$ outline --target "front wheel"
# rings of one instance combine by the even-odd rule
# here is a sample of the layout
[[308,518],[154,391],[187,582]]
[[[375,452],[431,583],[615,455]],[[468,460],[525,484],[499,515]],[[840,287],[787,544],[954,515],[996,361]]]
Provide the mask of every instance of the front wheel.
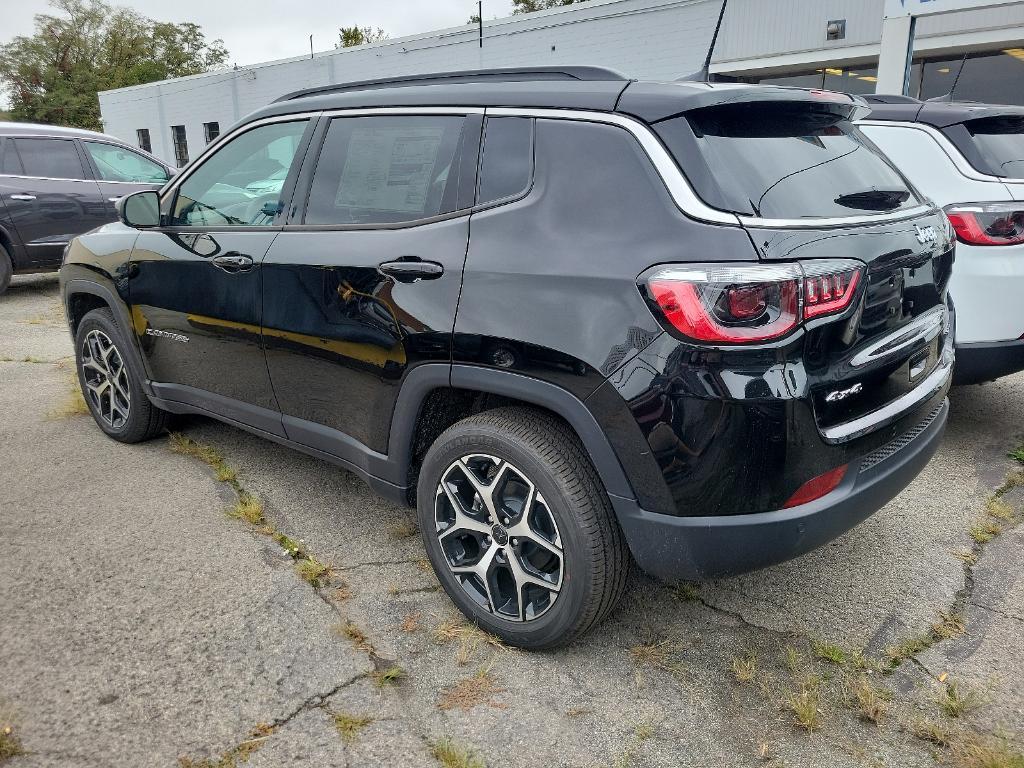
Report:
[[82,394],[97,425],[110,437],[124,443],[142,442],[161,434],[166,428],[168,414],[150,403],[137,378],[133,374],[126,357],[127,343],[123,338],[110,310],[102,308],[88,312],[80,323],[76,333],[76,362]]
[[510,644],[528,649],[543,649],[567,644],[603,619],[621,597],[628,568],[628,552],[603,487],[575,434],[556,418],[525,408],[503,408],[468,418],[447,429],[430,448],[423,463],[418,484],[418,515],[428,555],[443,587],[463,613],[477,624]]

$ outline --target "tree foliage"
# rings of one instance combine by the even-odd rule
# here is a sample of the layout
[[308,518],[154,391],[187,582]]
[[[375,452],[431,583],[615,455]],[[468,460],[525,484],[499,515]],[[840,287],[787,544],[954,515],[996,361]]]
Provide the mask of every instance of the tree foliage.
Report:
[[200,27],[193,23],[157,22],[127,8],[111,6],[102,0],[50,0],[54,14],[36,14],[34,35],[17,37],[0,48],[0,79],[9,91],[12,119],[74,126],[99,130],[101,125],[97,92],[205,72],[224,65],[229,55],[221,40],[207,41]]
[[585,2],[587,0],[513,0],[513,14],[522,14],[564,6],[571,5],[581,2]]
[[380,42],[388,39],[389,35],[381,28],[352,26],[339,28],[339,40],[335,45],[336,48],[344,48],[353,47],[370,43]]

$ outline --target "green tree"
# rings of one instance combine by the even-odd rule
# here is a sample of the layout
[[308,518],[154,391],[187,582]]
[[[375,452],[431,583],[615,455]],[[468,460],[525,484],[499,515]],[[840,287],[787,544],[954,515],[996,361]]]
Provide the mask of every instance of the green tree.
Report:
[[383,41],[388,39],[389,35],[381,28],[352,26],[339,28],[339,40],[335,45],[336,48],[345,48]]
[[570,5],[580,2],[584,2],[587,0],[513,0],[513,14],[523,14],[558,7]]
[[16,37],[0,49],[0,79],[9,93],[12,119],[74,126],[99,130],[101,125],[97,95],[99,91],[206,72],[224,65],[229,55],[221,40],[207,41],[200,27],[191,23],[157,22],[127,8],[112,6],[102,0],[49,0],[55,14],[36,14],[34,35]]

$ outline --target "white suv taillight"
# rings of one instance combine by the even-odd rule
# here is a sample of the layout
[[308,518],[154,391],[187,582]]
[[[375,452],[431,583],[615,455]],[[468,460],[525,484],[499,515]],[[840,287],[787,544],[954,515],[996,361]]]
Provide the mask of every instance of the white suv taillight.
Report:
[[853,301],[865,267],[862,262],[845,259],[829,259],[781,264],[714,264],[666,266],[647,276],[647,287],[651,298],[671,326],[684,335],[698,341],[716,343],[754,343],[778,339],[790,333],[804,321],[845,311]]
[[960,241],[966,244],[984,246],[1016,245],[1024,244],[1024,202],[1010,202],[1008,203],[979,203],[959,204],[947,206],[945,211]]

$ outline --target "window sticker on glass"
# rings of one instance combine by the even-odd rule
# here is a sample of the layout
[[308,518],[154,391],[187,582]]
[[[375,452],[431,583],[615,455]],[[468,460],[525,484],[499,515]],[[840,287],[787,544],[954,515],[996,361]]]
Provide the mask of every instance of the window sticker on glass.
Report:
[[423,211],[444,134],[444,127],[383,127],[367,125],[354,130],[335,199],[336,205],[401,213],[413,213]]

